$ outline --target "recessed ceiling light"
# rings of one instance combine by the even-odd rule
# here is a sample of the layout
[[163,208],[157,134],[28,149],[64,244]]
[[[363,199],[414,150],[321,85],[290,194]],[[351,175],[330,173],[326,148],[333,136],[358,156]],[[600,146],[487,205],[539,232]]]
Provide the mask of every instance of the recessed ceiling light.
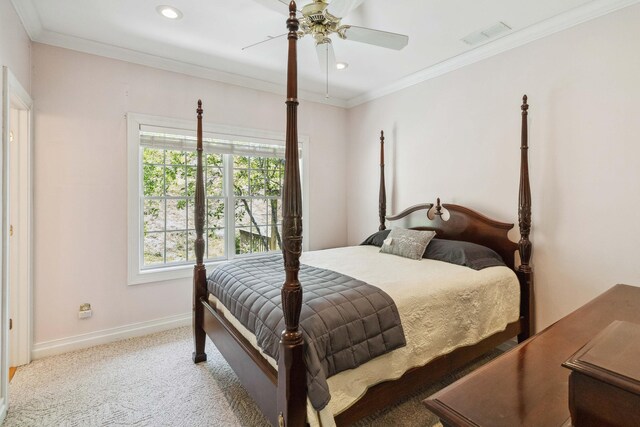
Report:
[[345,62],[337,62],[336,64],[336,68],[339,70],[343,70],[347,68],[349,64]]
[[182,18],[183,15],[182,12],[174,7],[166,5],[161,5],[156,8],[157,12],[161,14],[163,16],[169,19],[176,20]]

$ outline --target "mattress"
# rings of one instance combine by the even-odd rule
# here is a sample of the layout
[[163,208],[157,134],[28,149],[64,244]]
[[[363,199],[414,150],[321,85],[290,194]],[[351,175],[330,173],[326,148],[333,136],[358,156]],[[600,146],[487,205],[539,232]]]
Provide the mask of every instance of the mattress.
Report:
[[[364,281],[381,289],[391,296],[396,303],[405,333],[407,345],[374,359],[355,369],[345,371],[328,378],[331,400],[324,410],[317,412],[308,404],[308,420],[311,426],[334,426],[333,417],[346,409],[360,398],[369,387],[384,381],[398,378],[409,369],[422,366],[438,356],[449,353],[459,347],[472,345],[506,328],[507,324],[519,319],[520,288],[514,272],[506,267],[491,267],[478,271],[465,267],[429,259],[413,260],[379,252],[379,248],[372,246],[356,246],[303,253],[300,263],[320,268],[329,269]],[[210,300],[247,339],[258,349],[255,337],[235,319],[229,313],[223,305],[210,296]],[[265,355],[270,364],[277,369],[277,361]]]

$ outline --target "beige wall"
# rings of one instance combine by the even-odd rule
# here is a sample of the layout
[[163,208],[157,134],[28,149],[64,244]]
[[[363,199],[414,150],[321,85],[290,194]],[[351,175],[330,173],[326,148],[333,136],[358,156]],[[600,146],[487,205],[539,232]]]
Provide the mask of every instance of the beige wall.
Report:
[[530,144],[535,284],[539,328],[546,326],[618,282],[640,285],[640,264],[637,259],[637,242],[640,238],[640,122],[637,105],[640,95],[640,6],[633,6],[349,110],[349,128],[348,227],[350,244],[355,244],[377,229],[377,142],[379,129],[386,129],[389,143],[395,146],[395,178],[393,182],[393,210],[441,197],[443,201],[467,205],[500,220],[517,222],[520,113],[520,97],[527,92],[530,103]]
[[[127,199],[126,112],[135,112],[195,121],[195,101],[203,98],[206,122],[284,132],[285,107],[284,97],[77,52],[35,43],[33,49],[33,94],[35,101],[35,329],[36,343],[190,312],[191,286],[189,279],[131,286],[127,286]],[[310,245],[314,249],[345,245],[346,241],[346,116],[343,109],[301,101],[299,112],[299,133],[310,136]],[[95,314],[90,320],[78,320],[78,306],[84,302],[91,302]]]
[[[519,159],[520,97],[525,91],[530,97],[531,170],[533,197],[533,233],[538,327],[544,327],[619,281],[640,284],[640,266],[634,258],[634,240],[640,238],[640,226],[633,213],[640,207],[640,151],[637,140],[640,130],[634,101],[640,98],[640,58],[638,50],[640,6],[634,6],[347,111],[303,101],[300,107],[300,132],[310,136],[311,208],[310,243],[314,249],[358,243],[377,228],[378,131],[385,128],[390,152],[390,211],[440,196],[444,201],[469,205],[497,219],[516,222]],[[204,98],[207,121],[283,132],[284,116],[283,97],[44,45],[33,44],[33,96],[35,100],[35,343],[189,312],[191,290],[188,280],[126,286],[126,111],[192,120],[194,99]],[[0,59],[10,58],[14,72],[29,89],[29,41],[20,26],[17,34],[6,25],[20,25],[16,18],[7,20],[6,9],[16,17],[8,0],[0,0]],[[77,319],[78,304],[91,301],[95,316],[86,322]],[[17,40],[21,49],[8,48],[5,40]]]
[[18,16],[9,0],[0,0],[0,66],[7,66],[13,73],[24,88],[29,92],[31,87],[31,42]]

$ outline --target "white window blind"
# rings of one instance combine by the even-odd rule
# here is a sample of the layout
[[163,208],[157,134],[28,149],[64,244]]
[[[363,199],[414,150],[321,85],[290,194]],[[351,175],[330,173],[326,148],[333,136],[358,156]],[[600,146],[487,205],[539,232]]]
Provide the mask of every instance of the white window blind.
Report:
[[[231,135],[208,133],[203,133],[203,150],[207,153],[228,154],[250,156],[275,157],[285,158],[285,147],[280,141],[251,137],[241,137],[241,139],[236,135]],[[140,146],[161,149],[185,151],[195,151],[197,142],[194,131],[180,130],[180,134],[171,133],[172,129],[163,128],[140,125]]]

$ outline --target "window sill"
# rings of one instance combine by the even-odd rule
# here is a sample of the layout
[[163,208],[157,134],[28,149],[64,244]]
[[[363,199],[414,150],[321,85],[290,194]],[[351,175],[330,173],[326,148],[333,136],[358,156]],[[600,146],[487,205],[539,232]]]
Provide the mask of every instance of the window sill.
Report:
[[[183,265],[168,267],[164,267],[134,272],[130,272],[128,279],[128,285],[136,285],[150,283],[161,282],[171,280],[190,278],[192,277],[193,273],[194,264],[186,264],[188,265]],[[206,264],[207,269],[211,269],[225,261],[217,261]]]
[[[138,271],[129,271],[128,285],[135,285],[181,279],[192,277],[193,273],[194,264],[188,264],[176,266],[162,267]],[[243,259],[258,256],[264,256],[266,252],[238,255],[231,259],[223,259],[216,261],[206,262],[205,266],[209,272],[217,266],[225,262],[239,259]],[[279,249],[268,253],[282,253]]]

